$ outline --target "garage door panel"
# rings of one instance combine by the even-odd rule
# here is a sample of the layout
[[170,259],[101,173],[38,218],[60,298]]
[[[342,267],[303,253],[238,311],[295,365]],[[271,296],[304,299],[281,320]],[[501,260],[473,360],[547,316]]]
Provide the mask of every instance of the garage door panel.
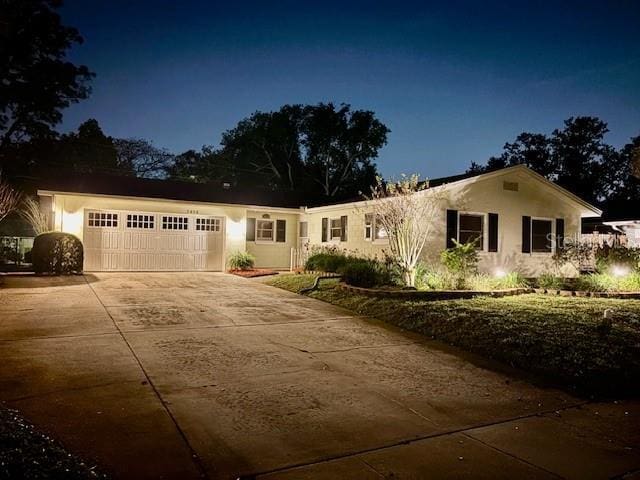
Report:
[[[218,270],[222,269],[224,219],[220,217],[211,217],[192,215],[174,215],[144,212],[87,211],[85,218],[84,235],[85,257],[85,269],[97,271],[174,271],[197,270]],[[103,218],[115,218],[116,214],[120,220],[117,225],[111,224],[104,225]],[[216,231],[201,231],[205,222],[207,227]],[[96,226],[96,218],[101,218],[101,224]],[[180,229],[176,230],[176,218]],[[160,219],[171,219],[168,223]]]

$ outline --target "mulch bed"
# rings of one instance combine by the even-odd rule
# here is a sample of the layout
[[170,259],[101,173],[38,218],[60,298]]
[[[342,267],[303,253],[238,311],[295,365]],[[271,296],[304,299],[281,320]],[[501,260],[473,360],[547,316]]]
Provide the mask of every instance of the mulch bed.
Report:
[[0,478],[17,479],[106,479],[106,475],[98,470],[93,463],[88,463],[68,452],[59,443],[37,430],[17,412],[0,405]]
[[229,270],[229,273],[242,277],[247,278],[252,278],[273,275],[277,275],[278,273],[277,271],[266,269],[252,269],[250,270]]

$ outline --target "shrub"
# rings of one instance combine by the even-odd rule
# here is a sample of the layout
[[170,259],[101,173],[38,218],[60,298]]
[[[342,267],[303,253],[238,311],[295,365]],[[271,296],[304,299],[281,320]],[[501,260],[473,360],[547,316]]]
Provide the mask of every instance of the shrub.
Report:
[[31,252],[34,271],[38,274],[68,274],[81,273],[83,265],[83,247],[81,241],[73,235],[61,232],[48,232],[37,236],[34,240],[33,247]]
[[456,288],[456,277],[448,271],[429,269],[424,264],[420,264],[416,274],[416,287],[420,290],[451,290]]
[[525,288],[529,286],[525,278],[517,272],[511,272],[501,277],[497,277],[484,274],[477,274],[469,277],[467,283],[471,290],[494,290],[514,288]]
[[234,253],[230,256],[228,261],[230,269],[235,270],[249,270],[253,268],[255,263],[255,257],[251,254],[247,252],[238,252],[240,251]]
[[612,266],[617,266],[626,267],[630,270],[640,271],[640,248],[630,248],[622,246],[610,247],[606,243],[603,247],[599,247],[595,252],[596,264],[596,269],[598,273],[611,273]]
[[627,291],[640,292],[640,272],[634,272],[619,279],[619,287],[620,291]]
[[477,274],[477,267],[479,260],[478,253],[476,247],[476,242],[470,242],[462,244],[454,240],[455,246],[445,250],[441,254],[441,260],[446,269],[456,277],[456,288],[461,289],[466,288],[469,275]]
[[305,270],[310,271],[320,271],[336,273],[340,271],[353,257],[349,257],[345,254],[341,252],[336,252],[320,251],[311,255],[307,260],[305,264]]
[[542,288],[555,289],[561,289],[563,286],[563,279],[550,273],[545,272],[538,277],[536,281],[538,287]]
[[350,285],[367,288],[370,288],[384,283],[383,275],[378,264],[372,261],[361,260],[359,261],[351,261],[344,266],[342,270],[342,277],[345,282]]
[[613,292],[640,291],[640,272],[636,272],[620,277],[605,273],[600,273],[583,275],[575,279],[575,289],[580,290],[599,292]]

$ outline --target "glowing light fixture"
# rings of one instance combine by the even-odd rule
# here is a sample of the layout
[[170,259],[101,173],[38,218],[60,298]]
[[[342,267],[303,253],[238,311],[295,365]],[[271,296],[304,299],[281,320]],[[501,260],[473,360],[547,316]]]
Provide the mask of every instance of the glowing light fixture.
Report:
[[504,270],[497,268],[494,272],[494,276],[497,278],[504,278],[507,274]]
[[237,221],[229,220],[227,224],[227,232],[228,238],[235,240],[240,240],[245,238],[246,230],[246,224],[244,220]]
[[629,268],[625,266],[618,265],[614,265],[611,270],[611,273],[616,277],[621,277],[627,275],[629,272]]

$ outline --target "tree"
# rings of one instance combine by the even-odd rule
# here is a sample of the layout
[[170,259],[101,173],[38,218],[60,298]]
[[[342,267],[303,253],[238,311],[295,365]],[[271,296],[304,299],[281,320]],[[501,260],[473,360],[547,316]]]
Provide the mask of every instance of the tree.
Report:
[[240,121],[236,127],[224,133],[222,137],[219,162],[234,166],[244,174],[243,180],[252,185],[260,185],[275,189],[293,190],[300,187],[302,167],[300,147],[301,129],[304,113],[303,107],[299,105],[285,105],[275,112],[256,112],[246,119]]
[[172,161],[165,169],[167,177],[174,180],[197,182],[198,183],[227,183],[231,185],[237,186],[239,175],[238,168],[230,162],[228,158],[219,151],[209,146],[204,146],[200,152],[193,150],[189,150],[180,154],[175,156]]
[[138,177],[155,178],[164,177],[168,168],[172,166],[174,155],[163,149],[156,147],[149,141],[139,138],[130,138],[128,139],[113,139],[113,146],[115,147],[117,168],[125,172],[130,172]]
[[61,0],[2,0],[0,44],[0,160],[7,161],[4,154],[14,144],[33,138],[53,138],[57,136],[52,128],[62,120],[62,109],[87,97],[90,92],[88,83],[94,75],[85,65],[76,66],[66,59],[66,54],[73,44],[82,43],[83,39],[75,28],[64,26],[55,10],[61,6]]
[[498,157],[491,157],[485,166],[472,162],[469,172],[477,173],[503,167],[524,164],[554,182],[593,203],[602,203],[628,182],[630,159],[632,150],[620,152],[606,143],[604,138],[608,130],[607,124],[596,117],[572,117],[564,121],[564,128],[554,130],[550,136],[525,132],[519,135],[513,143],[506,143],[502,154]]
[[352,111],[349,105],[343,104],[337,109],[332,103],[305,107],[305,116],[302,127],[305,173],[321,189],[322,196],[331,198],[347,196],[354,191],[367,191],[375,182],[376,168],[372,161],[387,141],[387,134],[391,131],[376,118],[373,112],[360,110]]
[[428,188],[428,182],[420,182],[417,174],[407,177],[403,176],[399,181],[386,183],[378,176],[376,185],[371,189],[371,196],[366,198],[372,201],[368,207],[373,209],[376,222],[382,225],[388,237],[391,255],[403,272],[403,279],[406,286],[415,287],[416,270],[423,249],[440,210],[439,205],[443,195],[442,187],[436,187]]
[[557,183],[583,198],[595,203],[605,200],[606,190],[611,187],[603,183],[603,173],[607,168],[607,164],[614,159],[615,149],[604,142],[604,137],[608,130],[607,124],[598,118],[592,117],[572,117],[564,121],[564,128],[554,130],[551,140],[552,150],[551,160],[557,170]]
[[89,119],[80,125],[76,132],[71,132],[63,135],[57,140],[43,141],[47,147],[45,155],[39,159],[39,164],[52,170],[69,171],[84,173],[100,173],[133,175],[133,171],[130,165],[120,165],[118,161],[118,154],[112,138],[104,134],[96,119]]
[[0,171],[0,222],[8,215],[14,211],[20,202],[22,196],[20,192],[13,188],[2,175]]
[[169,177],[198,181],[208,181],[224,179],[225,183],[245,187],[265,187],[273,190],[304,191],[309,199],[342,198],[353,195],[353,191],[367,191],[375,183],[376,167],[373,161],[386,141],[389,130],[371,112],[359,110],[352,111],[349,105],[318,104],[310,106],[286,105],[274,112],[256,112],[223,134],[219,150],[209,147],[201,152],[189,151],[176,157],[174,164],[167,169]]

